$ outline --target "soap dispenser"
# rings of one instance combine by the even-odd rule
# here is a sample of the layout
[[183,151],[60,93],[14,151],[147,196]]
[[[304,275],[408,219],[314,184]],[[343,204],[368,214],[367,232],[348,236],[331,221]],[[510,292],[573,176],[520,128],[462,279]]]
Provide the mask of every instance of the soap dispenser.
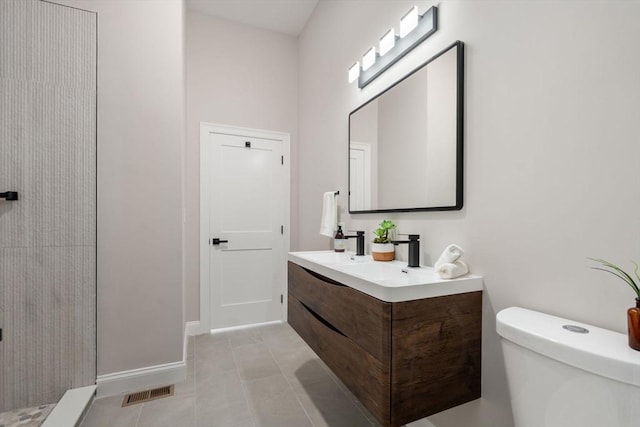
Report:
[[344,252],[346,247],[346,239],[343,233],[341,225],[338,225],[338,228],[335,235],[334,240],[334,251],[337,252]]

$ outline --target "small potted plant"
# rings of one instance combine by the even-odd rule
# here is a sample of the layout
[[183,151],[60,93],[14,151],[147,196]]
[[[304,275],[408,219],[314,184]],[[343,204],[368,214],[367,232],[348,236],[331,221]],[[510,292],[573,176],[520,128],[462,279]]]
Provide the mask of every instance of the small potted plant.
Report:
[[588,258],[602,265],[602,267],[591,267],[594,269],[603,271],[612,274],[621,279],[633,289],[636,295],[636,306],[629,308],[627,312],[628,328],[628,338],[629,346],[634,349],[640,351],[640,285],[639,264],[633,261],[635,279],[629,274],[616,265],[602,259],[596,258]]
[[392,230],[394,230],[396,226],[392,221],[384,219],[379,225],[379,228],[374,231],[375,237],[372,244],[371,253],[374,260],[379,261],[392,261],[395,257],[395,249],[392,240]]

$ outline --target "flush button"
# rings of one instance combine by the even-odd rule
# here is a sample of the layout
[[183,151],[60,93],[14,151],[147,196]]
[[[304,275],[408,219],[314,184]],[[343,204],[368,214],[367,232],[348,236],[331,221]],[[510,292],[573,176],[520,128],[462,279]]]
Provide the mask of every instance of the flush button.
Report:
[[584,334],[588,334],[589,332],[589,330],[585,328],[575,325],[563,325],[562,327],[567,330],[572,332]]

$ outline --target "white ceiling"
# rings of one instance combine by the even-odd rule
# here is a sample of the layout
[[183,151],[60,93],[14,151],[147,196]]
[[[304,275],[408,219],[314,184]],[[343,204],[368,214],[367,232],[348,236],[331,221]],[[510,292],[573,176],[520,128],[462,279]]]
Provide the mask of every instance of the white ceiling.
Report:
[[299,35],[317,4],[318,0],[187,0],[187,8],[201,13],[260,28],[279,32],[295,36]]

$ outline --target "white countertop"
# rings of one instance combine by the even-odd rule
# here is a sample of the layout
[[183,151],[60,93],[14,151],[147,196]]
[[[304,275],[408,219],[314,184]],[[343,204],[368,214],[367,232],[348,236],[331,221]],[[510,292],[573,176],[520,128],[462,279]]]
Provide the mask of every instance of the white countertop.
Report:
[[450,295],[477,291],[481,291],[483,287],[483,277],[469,274],[453,279],[441,279],[432,267],[425,266],[409,268],[406,262],[400,261],[381,262],[375,261],[369,255],[361,256],[355,256],[353,252],[338,253],[333,251],[308,251],[304,252],[290,252],[288,258],[292,262],[328,278],[334,280],[386,302],[397,302]]

